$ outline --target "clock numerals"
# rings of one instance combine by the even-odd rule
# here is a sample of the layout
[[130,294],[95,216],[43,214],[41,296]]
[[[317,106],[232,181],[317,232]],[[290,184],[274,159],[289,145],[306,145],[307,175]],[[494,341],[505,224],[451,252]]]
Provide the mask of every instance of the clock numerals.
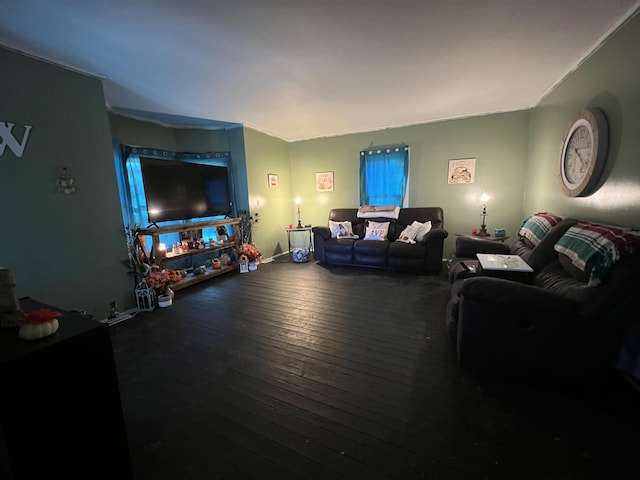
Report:
[[596,188],[598,178],[602,173],[608,149],[608,126],[603,113],[597,109],[581,111],[572,121],[565,135],[560,158],[560,179],[563,191],[566,195],[572,197],[588,195]]
[[565,175],[568,181],[573,184],[577,184],[584,178],[588,171],[589,164],[591,157],[592,135],[587,126],[579,126],[573,133],[570,138],[565,155]]

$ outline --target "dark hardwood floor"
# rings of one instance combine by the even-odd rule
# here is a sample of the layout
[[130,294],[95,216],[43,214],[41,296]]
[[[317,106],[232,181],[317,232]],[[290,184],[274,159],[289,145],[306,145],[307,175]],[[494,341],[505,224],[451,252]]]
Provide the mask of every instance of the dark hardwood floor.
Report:
[[285,260],[266,264],[247,274],[232,273],[178,292],[174,306],[138,315],[132,319],[110,327],[135,479],[422,479],[640,479],[638,393],[616,375],[605,388],[589,391],[508,381],[459,368],[443,327],[448,285],[444,276],[421,276],[365,269],[291,263]]

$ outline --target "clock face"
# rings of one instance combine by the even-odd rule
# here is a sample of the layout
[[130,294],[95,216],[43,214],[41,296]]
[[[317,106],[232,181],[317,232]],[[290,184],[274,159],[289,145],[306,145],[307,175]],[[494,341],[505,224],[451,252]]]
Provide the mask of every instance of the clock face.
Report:
[[593,154],[592,150],[593,142],[593,135],[589,128],[585,125],[579,125],[573,132],[569,138],[565,154],[564,173],[567,180],[570,184],[578,185],[584,179],[588,172],[588,168]]
[[559,177],[564,194],[571,197],[584,196],[591,194],[598,185],[599,180],[604,168],[608,149],[608,128],[606,119],[601,111],[593,109],[580,112],[572,121],[565,135],[560,154],[559,171]]

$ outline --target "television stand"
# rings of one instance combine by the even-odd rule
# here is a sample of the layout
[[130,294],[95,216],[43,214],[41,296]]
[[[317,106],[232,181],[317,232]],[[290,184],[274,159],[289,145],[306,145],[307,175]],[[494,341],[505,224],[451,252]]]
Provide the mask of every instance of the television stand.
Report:
[[[143,236],[148,235],[152,237],[152,241],[151,260],[160,268],[164,268],[164,263],[171,260],[192,256],[208,252],[229,249],[237,250],[240,245],[240,234],[239,230],[240,218],[224,218],[226,219],[198,222],[194,222],[176,225],[148,228],[139,230],[138,235]],[[206,246],[205,248],[193,249],[179,253],[167,252],[165,257],[159,256],[160,248],[160,235],[170,233],[194,231],[204,228],[223,226],[229,226],[230,224],[233,228],[233,232],[228,241],[212,246]],[[180,290],[187,287],[232,271],[236,271],[238,267],[237,262],[233,262],[232,265],[225,265],[221,268],[212,270],[208,269],[205,273],[198,275],[191,273],[181,280],[170,284],[171,289],[175,291]]]

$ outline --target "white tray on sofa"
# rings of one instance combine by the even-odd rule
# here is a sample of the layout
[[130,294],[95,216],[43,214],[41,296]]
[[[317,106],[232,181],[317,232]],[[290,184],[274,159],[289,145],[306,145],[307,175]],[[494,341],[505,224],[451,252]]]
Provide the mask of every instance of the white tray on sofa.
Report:
[[533,272],[533,270],[519,255],[495,254],[486,254],[478,253],[477,257],[481,265],[483,270],[492,270],[520,272]]

